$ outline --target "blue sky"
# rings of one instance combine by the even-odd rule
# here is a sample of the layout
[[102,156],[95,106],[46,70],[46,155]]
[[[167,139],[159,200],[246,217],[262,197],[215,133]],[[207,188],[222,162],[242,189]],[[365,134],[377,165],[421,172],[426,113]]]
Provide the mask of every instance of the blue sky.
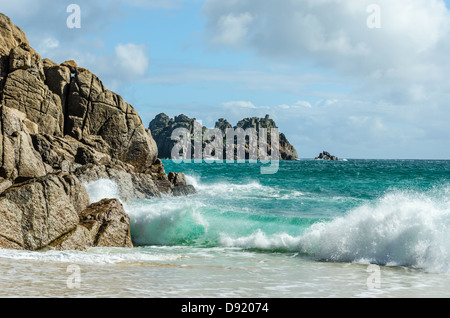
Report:
[[[78,0],[19,0],[13,1],[0,0],[1,10],[26,32],[31,44],[41,55],[59,63],[71,59],[99,76],[107,87],[120,94],[138,110],[146,126],[160,112],[173,116],[183,113],[202,121],[204,125],[212,127],[217,119],[226,118],[233,124],[245,117],[270,115],[304,158],[316,157],[323,149],[343,158],[450,159],[450,136],[448,124],[450,118],[449,95],[450,18],[449,1],[435,0],[346,0],[296,0],[130,0]],[[67,6],[72,3],[79,4],[81,11],[81,29],[67,29]],[[371,16],[366,7],[376,3],[380,9],[381,28],[369,29],[366,20]]]

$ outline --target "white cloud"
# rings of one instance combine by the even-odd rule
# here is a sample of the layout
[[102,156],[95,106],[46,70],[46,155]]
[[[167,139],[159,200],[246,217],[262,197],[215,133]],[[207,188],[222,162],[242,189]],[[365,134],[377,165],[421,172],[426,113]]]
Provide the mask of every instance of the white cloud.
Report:
[[[366,26],[369,14],[366,9],[374,0],[312,0],[294,1],[246,0],[234,1],[206,0],[202,13],[207,17],[206,31],[211,45],[226,48],[237,48],[261,58],[265,65],[290,64],[294,70],[289,75],[294,83],[300,83],[303,76],[295,66],[304,64],[311,65],[308,75],[311,79],[315,69],[318,75],[332,78],[331,83],[319,82],[308,86],[305,82],[297,95],[321,97],[321,101],[310,107],[305,103],[283,104],[272,107],[273,114],[297,141],[307,147],[333,145],[349,151],[351,156],[358,157],[354,149],[358,148],[369,157],[383,157],[386,152],[402,158],[428,157],[444,158],[450,156],[448,149],[450,138],[446,122],[450,116],[448,104],[450,87],[450,65],[447,60],[450,53],[450,12],[443,0],[376,0],[381,10],[381,29],[371,29]],[[237,16],[248,13],[252,18],[238,46],[215,41],[215,37],[223,33],[218,22],[229,15]],[[340,79],[344,85],[337,84]]]
[[[379,85],[379,94],[384,94],[407,89],[412,80],[419,84],[432,85],[447,78],[450,66],[445,62],[450,42],[450,13],[442,0],[380,0],[376,2],[381,7],[382,29],[368,29],[366,22],[369,15],[366,10],[373,0],[352,0],[340,1],[336,0],[272,1],[262,0],[258,1],[248,0],[235,1],[207,0],[202,11],[208,19],[207,30],[212,44],[227,47],[236,47],[236,41],[241,49],[250,50],[270,61],[276,59],[300,63],[308,60],[323,68],[335,71],[342,75],[360,79],[366,90],[371,89],[371,85]],[[248,17],[245,27],[239,27],[239,22],[231,23],[227,29],[225,21],[232,17],[244,17]],[[236,36],[239,40],[234,41],[231,35],[223,37],[230,40],[217,41],[225,34],[232,33],[232,29],[237,29]],[[408,102],[408,94],[398,94],[398,98]],[[390,84],[395,81],[395,85]]]
[[305,101],[300,100],[298,101],[292,105],[282,104],[278,106],[279,108],[284,109],[290,109],[307,108],[312,108],[311,102]]
[[126,3],[124,4],[146,9],[169,9],[171,10],[176,9],[180,9],[182,6],[182,2],[185,0],[128,0],[123,2]]
[[255,109],[256,107],[253,103],[246,101],[233,101],[229,102],[224,102],[222,105],[227,108],[235,108],[233,107],[240,108],[246,108]]
[[56,49],[59,48],[60,44],[58,40],[55,38],[50,36],[44,38],[39,42],[37,47],[35,47],[35,49],[40,55],[45,56],[46,56]]
[[115,53],[116,63],[121,73],[126,75],[128,78],[133,79],[137,77],[143,77],[146,73],[149,67],[149,59],[146,53],[146,49],[145,45],[140,45],[133,43],[128,43],[126,44],[118,44],[115,49]]
[[220,17],[217,23],[217,34],[214,36],[212,41],[216,44],[223,45],[238,47],[242,43],[248,32],[249,26],[254,19],[252,15],[247,12],[245,12],[238,15],[235,15],[231,13]]
[[[324,100],[316,103],[311,107],[299,106],[301,103],[274,105],[270,106],[257,104],[250,101],[222,103],[223,108],[222,112],[216,110],[216,118],[224,117],[231,123],[236,122],[245,117],[264,117],[267,113],[276,122],[281,132],[285,133],[288,139],[297,149],[301,157],[312,157],[316,156],[325,149],[341,157],[354,158],[410,158],[427,159],[431,158],[442,159],[448,158],[448,152],[441,146],[448,142],[448,134],[446,130],[446,119],[436,117],[431,106],[425,113],[419,106],[385,104],[381,102],[371,102],[348,100]],[[252,108],[238,107],[243,105],[252,105]],[[205,116],[198,112],[197,116]]]
[[301,101],[298,101],[292,106],[297,107],[301,107],[312,108],[312,106],[310,102],[306,101],[305,101],[299,100]]

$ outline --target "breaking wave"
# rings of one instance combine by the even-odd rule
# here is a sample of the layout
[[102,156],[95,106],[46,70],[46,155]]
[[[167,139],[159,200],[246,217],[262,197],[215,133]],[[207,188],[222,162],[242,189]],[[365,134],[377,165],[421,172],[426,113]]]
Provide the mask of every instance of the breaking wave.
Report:
[[[293,252],[327,262],[350,262],[391,266],[404,266],[421,269],[431,272],[450,272],[450,186],[444,186],[425,192],[398,190],[391,190],[383,196],[352,209],[344,215],[325,220],[304,217],[300,215],[269,213],[255,209],[239,209],[239,204],[233,207],[230,203],[232,198],[236,201],[263,198],[273,198],[268,204],[275,206],[277,201],[286,197],[305,196],[301,191],[290,191],[286,192],[254,182],[243,184],[220,183],[204,185],[197,178],[187,177],[188,183],[193,184],[199,192],[196,196],[187,198],[166,198],[135,201],[125,205],[126,212],[130,215],[133,241],[139,246],[154,245],[166,246],[185,245],[215,247],[233,247],[266,251],[282,251]],[[113,182],[103,180],[87,187],[91,198],[97,196],[101,197],[100,192],[117,195],[117,189]]]
[[274,249],[286,249],[299,252],[313,257],[320,261],[341,262],[370,263],[389,266],[404,266],[422,269],[431,272],[450,272],[450,205],[449,186],[424,193],[412,191],[394,191],[373,202],[349,211],[346,215],[327,222],[318,222],[309,227],[302,235],[294,236],[284,233],[269,235],[259,230],[249,236],[234,238],[224,235],[221,241],[225,246],[237,246],[245,248]]

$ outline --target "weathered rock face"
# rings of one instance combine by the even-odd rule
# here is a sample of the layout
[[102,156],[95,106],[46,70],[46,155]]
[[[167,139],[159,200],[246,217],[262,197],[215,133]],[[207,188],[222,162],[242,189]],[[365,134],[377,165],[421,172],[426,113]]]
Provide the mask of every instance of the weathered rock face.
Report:
[[[160,158],[168,159],[172,158],[172,150],[178,141],[171,139],[173,132],[179,128],[185,128],[190,132],[190,136],[192,140],[191,154],[191,158],[195,158],[195,150],[194,135],[195,131],[202,133],[209,130],[205,127],[203,127],[194,118],[190,118],[184,115],[177,116],[173,120],[164,114],[159,114],[151,122],[149,127],[152,132],[158,148]],[[239,128],[245,131],[247,129],[254,129],[258,134],[261,128],[267,129],[268,134],[267,139],[268,144],[267,148],[270,154],[271,145],[270,134],[272,128],[278,128],[273,120],[267,115],[265,118],[247,118],[240,121],[233,128],[228,121],[222,118],[217,121],[214,128],[221,133],[223,138],[222,142],[224,147],[222,152],[223,158],[227,158],[226,137],[227,129],[235,129]],[[297,160],[298,156],[297,151],[289,142],[284,134],[279,134],[279,144],[280,160]],[[237,148],[235,144],[229,151],[233,152],[232,157],[236,159],[237,153]],[[247,140],[245,147],[245,155],[248,160],[250,148]],[[208,146],[209,140],[202,140],[202,151]],[[255,144],[253,149],[258,148],[257,144],[258,140],[254,140]],[[213,151],[212,155],[216,155]]]
[[20,45],[12,49],[10,53],[9,60],[9,72],[12,73],[17,70],[25,70],[29,73],[37,78],[42,81],[45,80],[45,76],[44,72],[43,63],[40,56],[29,45],[25,43],[21,43]]
[[154,138],[158,149],[159,157],[165,159],[169,159],[172,157],[171,153],[173,148],[177,142],[171,139],[172,132],[180,128],[186,129],[190,132],[190,136],[194,134],[194,128],[196,127],[201,129],[201,125],[195,120],[197,119],[192,119],[182,114],[172,119],[163,113],[156,116],[154,120],[150,124],[149,128],[152,132],[153,138]]
[[0,177],[11,182],[19,182],[22,180],[44,176],[47,172],[46,168],[38,152],[34,149],[31,137],[29,133],[37,131],[36,125],[29,121],[24,114],[16,110],[2,106],[0,109],[0,129],[3,133],[0,137],[0,160],[1,164],[0,171]]
[[105,246],[132,247],[129,219],[119,201],[110,198],[88,206],[90,201],[83,183],[105,178],[115,180],[120,187],[122,199],[139,198],[148,199],[165,195],[175,195],[195,193],[195,189],[186,186],[184,178],[180,174],[170,180],[158,155],[157,147],[150,131],[146,129],[136,111],[118,95],[106,89],[98,77],[86,70],[78,67],[74,61],[68,61],[59,65],[47,59],[43,60],[30,46],[24,33],[5,16],[0,13],[0,248],[35,250],[52,249],[62,250],[71,249],[83,250],[88,246]]
[[117,199],[105,199],[89,206],[79,214],[79,223],[69,232],[63,235],[52,243],[45,247],[45,249],[66,250],[83,250],[87,247],[117,247],[132,248],[133,246],[130,231],[130,221],[129,217],[124,210],[122,205]]
[[0,196],[0,248],[35,250],[50,249],[63,250],[72,249],[83,250],[87,247],[133,247],[130,232],[130,221],[120,202],[114,199],[106,199],[89,206],[89,197],[84,187],[76,177],[70,174],[62,173],[55,175],[50,175],[11,187]]
[[[133,165],[138,172],[146,172],[157,158],[157,148],[150,131],[146,130],[139,116],[131,105],[125,103],[120,96],[104,88],[102,82],[94,75],[86,70],[75,68],[74,76],[70,84],[69,92],[67,96],[66,113],[67,118],[65,132],[80,141],[92,135],[101,137],[109,147],[109,155],[114,158]],[[64,99],[64,95],[60,97]]]
[[133,247],[130,231],[130,221],[129,217],[125,212],[121,203],[115,199],[105,199],[97,203],[93,204],[83,211],[80,216],[82,226],[88,229],[90,235],[87,237],[91,240],[87,244],[97,247],[115,247],[119,246],[124,247]]
[[59,98],[49,90],[49,88],[39,79],[26,70],[19,69],[7,75],[3,90],[3,97],[2,101],[5,106],[16,109],[26,114],[27,118],[38,125],[40,133],[52,135],[62,136],[63,124],[64,122],[62,109]]
[[195,188],[191,185],[187,185],[186,182],[186,177],[184,173],[178,173],[170,172],[168,176],[169,182],[174,186],[173,190],[173,194],[176,196],[184,196],[195,193]]
[[227,129],[231,129],[233,128],[232,125],[225,119],[221,118],[216,122],[215,127],[215,128],[219,129],[225,136]]
[[63,114],[59,98],[45,85],[45,81],[44,64],[39,55],[34,49],[29,46],[28,41],[22,31],[17,27],[13,25],[9,19],[2,14],[0,17],[0,53],[1,66],[0,75],[2,79],[0,88],[2,89],[1,98],[2,102],[5,106],[19,110],[27,115],[28,119],[38,124],[41,133],[62,135],[63,123]]
[[7,248],[13,246],[18,249],[37,250],[51,246],[63,236],[74,230],[79,222],[79,214],[87,207],[89,200],[86,190],[77,178],[68,174],[49,175],[34,179],[22,184],[16,184],[5,191],[0,197],[0,236],[3,242],[0,247]]
[[158,155],[157,148],[150,131],[145,128],[139,116],[131,105],[123,101],[122,97],[106,89],[99,78],[87,70],[78,67],[74,61],[68,61],[59,65],[47,59],[42,61],[40,56],[29,46],[24,35],[17,31],[18,35],[6,34],[0,43],[5,42],[8,46],[2,49],[4,58],[8,65],[2,68],[4,83],[1,100],[4,106],[16,109],[26,114],[27,118],[38,125],[40,134],[61,137],[68,135],[109,155],[113,158],[133,165],[137,172],[144,172],[152,166]]
[[279,143],[281,159],[290,161],[293,160],[297,160],[299,157],[297,152],[295,148],[290,144],[285,135],[286,134],[281,133],[280,136]]
[[21,44],[25,44],[28,45],[28,41],[23,31],[18,27],[14,25],[8,17],[0,13],[0,89],[2,89],[7,75],[9,72],[9,56],[12,49],[17,47]]

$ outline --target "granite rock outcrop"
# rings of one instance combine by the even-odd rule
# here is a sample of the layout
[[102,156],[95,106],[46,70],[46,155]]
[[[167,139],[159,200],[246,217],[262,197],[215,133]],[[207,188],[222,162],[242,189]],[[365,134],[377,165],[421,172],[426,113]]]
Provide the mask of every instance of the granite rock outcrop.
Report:
[[[261,129],[266,129],[268,154],[270,155],[271,147],[271,129],[278,129],[277,125],[268,115],[264,118],[253,117],[244,119],[238,122],[234,127],[224,118],[219,119],[216,123],[214,129],[209,129],[203,126],[194,118],[190,118],[184,114],[171,118],[162,112],[152,120],[149,126],[157,145],[160,158],[172,159],[172,151],[179,140],[173,140],[172,137],[173,132],[180,128],[185,128],[189,133],[189,137],[192,141],[190,151],[191,155],[191,159],[196,159],[195,154],[203,154],[205,149],[214,137],[210,139],[205,137],[205,132],[210,132],[209,135],[215,135],[220,137],[223,148],[220,158],[228,158],[227,153],[231,152],[230,157],[237,160],[237,143],[234,143],[227,148],[226,134],[228,130],[236,131],[238,129],[245,131],[248,129],[254,129],[259,137]],[[279,160],[298,160],[298,154],[295,148],[288,141],[284,133],[279,134]],[[245,141],[244,149],[246,159],[249,159],[251,148],[259,150],[258,138],[256,138],[253,145],[249,145],[250,140]],[[200,143],[195,141],[199,133],[202,134]],[[195,149],[200,145],[202,149]],[[213,151],[212,156],[216,155]]]
[[195,188],[186,184],[183,173],[166,174],[162,161],[158,157],[158,149],[150,130],[146,129],[135,109],[117,94],[107,89],[96,75],[70,61],[59,64],[47,59],[42,59],[30,45],[23,31],[12,23],[8,17],[0,13],[0,248],[22,249],[35,251],[49,249],[64,250],[71,249],[82,250],[90,246],[107,246],[132,247],[129,218],[118,198],[105,198],[100,202],[91,204],[84,183],[106,178],[116,181],[120,190],[120,200],[126,201],[132,198],[149,199],[166,195],[186,195],[195,193]]

